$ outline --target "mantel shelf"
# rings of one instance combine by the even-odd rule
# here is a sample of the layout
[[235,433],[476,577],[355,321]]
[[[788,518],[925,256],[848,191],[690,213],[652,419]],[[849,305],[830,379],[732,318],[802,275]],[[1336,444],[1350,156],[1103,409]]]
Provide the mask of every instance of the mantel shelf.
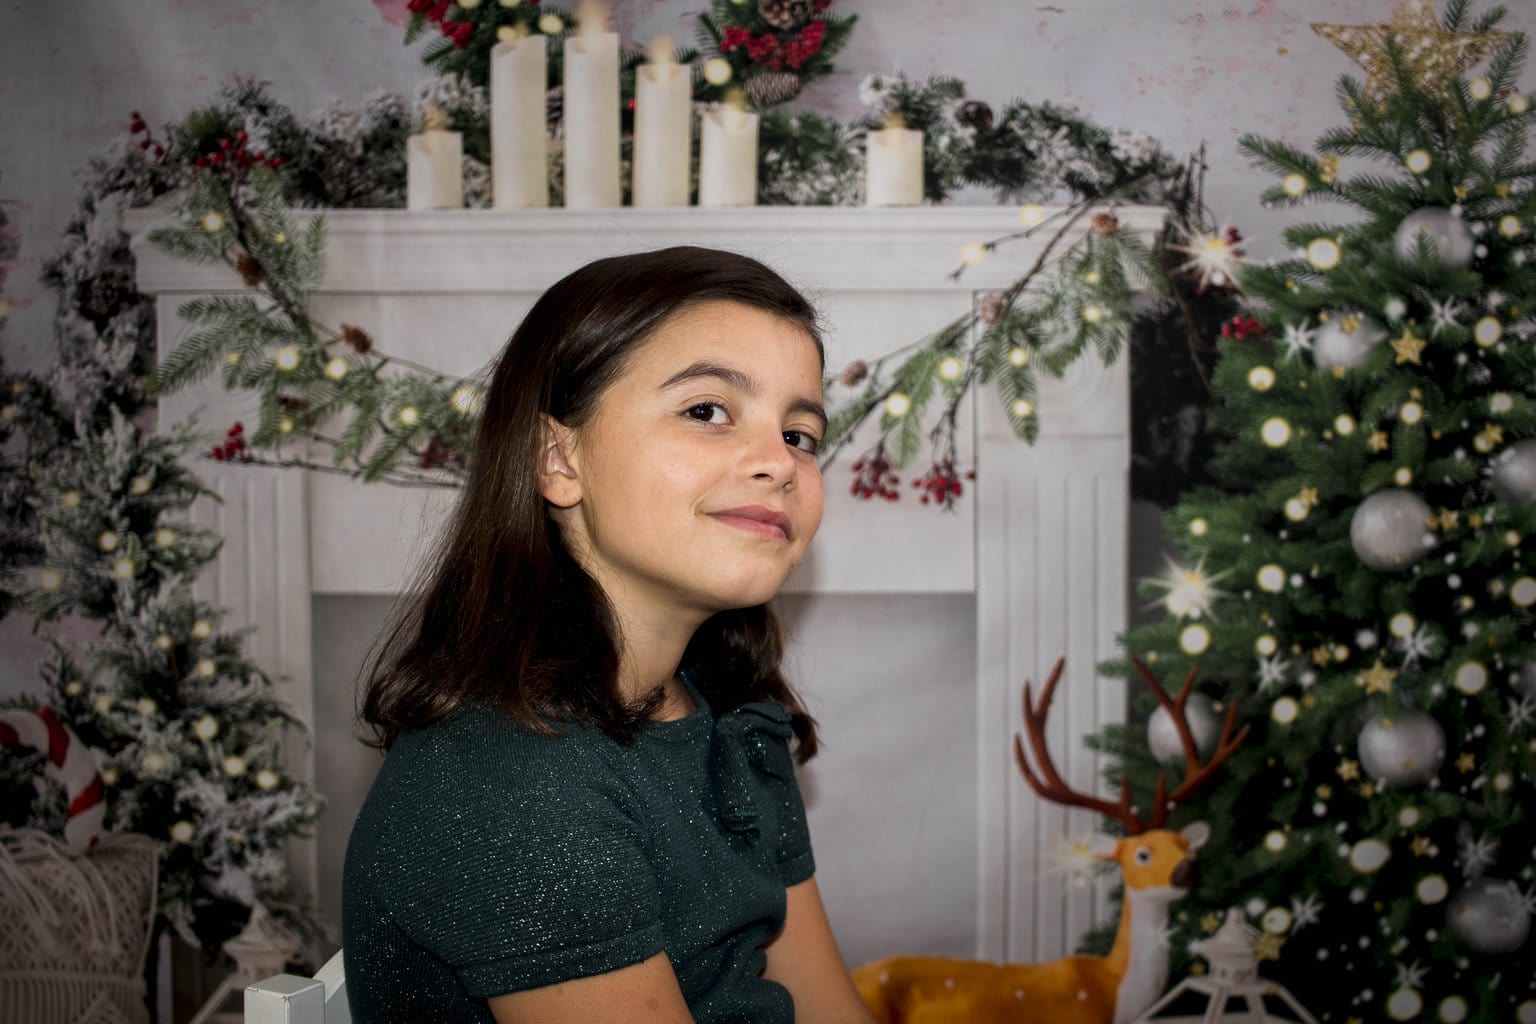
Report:
[[[505,211],[473,209],[436,211],[325,210],[330,258],[320,290],[327,293],[518,291],[548,283],[585,262],[605,255],[687,243],[750,252],[799,279],[796,283],[830,291],[882,291],[905,289],[972,291],[1004,288],[1026,271],[1061,222],[1062,207],[1043,207],[1049,222],[1037,227],[1029,238],[1012,241],[954,280],[962,245],[996,239],[1025,230],[1016,207],[932,206],[908,208],[814,207],[546,209]],[[153,294],[240,288],[230,269],[188,263],[149,245],[137,245],[140,290]],[[1143,235],[1158,230],[1165,212],[1160,206],[1121,206],[1115,211],[1122,224]],[[128,213],[128,229],[137,236],[170,215],[152,210],[135,210]],[[1062,240],[1073,241],[1089,230],[1089,217],[1082,217]],[[298,212],[305,222],[316,214]]]

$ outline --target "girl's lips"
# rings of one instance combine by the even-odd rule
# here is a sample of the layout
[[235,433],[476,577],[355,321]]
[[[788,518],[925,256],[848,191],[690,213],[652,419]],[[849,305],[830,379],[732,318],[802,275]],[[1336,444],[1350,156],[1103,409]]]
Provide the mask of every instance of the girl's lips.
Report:
[[711,518],[743,530],[774,539],[787,540],[787,534],[781,527],[773,523],[766,522],[737,515],[721,514],[713,514]]

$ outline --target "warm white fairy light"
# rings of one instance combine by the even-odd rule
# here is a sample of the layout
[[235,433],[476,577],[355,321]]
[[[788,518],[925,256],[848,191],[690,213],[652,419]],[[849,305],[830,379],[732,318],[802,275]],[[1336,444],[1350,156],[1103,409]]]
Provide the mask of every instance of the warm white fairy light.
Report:
[[210,621],[206,619],[199,619],[194,622],[191,632],[193,636],[199,639],[207,639],[212,634],[212,627]]
[[1032,404],[1028,399],[1020,398],[1014,401],[1010,406],[1010,412],[1016,418],[1023,419],[1032,415],[1034,408]]
[[1183,238],[1182,243],[1169,245],[1169,249],[1186,254],[1189,258],[1177,268],[1179,272],[1196,272],[1198,276],[1198,287],[1202,290],[1212,284],[1223,286],[1235,280],[1236,268],[1241,259],[1240,251],[1229,240],[1229,227],[1224,224],[1213,234],[1181,224],[1175,224],[1174,228]]
[[958,380],[962,375],[964,368],[962,361],[955,357],[949,356],[942,359],[937,368],[937,375],[943,380],[952,382]]
[[704,78],[711,84],[719,86],[730,82],[734,73],[730,63],[722,58],[711,58],[704,63],[703,70]]
[[291,372],[297,369],[301,361],[301,353],[297,346],[291,345],[285,345],[278,348],[274,353],[274,362],[278,369],[285,372]]
[[1261,424],[1260,435],[1265,444],[1271,447],[1277,448],[1285,446],[1289,442],[1291,435],[1291,427],[1288,421],[1280,417],[1272,417]]
[[1013,347],[1008,354],[1008,360],[1010,364],[1015,367],[1023,367],[1029,362],[1029,354],[1026,349],[1019,347]]
[[899,418],[904,416],[910,411],[911,403],[909,396],[901,392],[894,392],[886,398],[883,406],[885,414],[892,418]]
[[162,528],[155,531],[154,540],[157,547],[164,548],[172,546],[178,537],[175,530],[168,528]]
[[483,397],[481,392],[478,388],[468,385],[462,385],[453,392],[450,401],[456,411],[463,415],[471,415],[477,412],[481,405]]
[[1256,581],[1260,589],[1273,593],[1278,593],[1283,590],[1285,582],[1285,570],[1278,564],[1270,563],[1261,567],[1256,574]]
[[1477,321],[1473,330],[1474,339],[1480,347],[1488,348],[1497,343],[1502,336],[1504,326],[1495,316],[1485,316]]
[[1520,218],[1512,214],[1507,214],[1499,218],[1498,229],[1502,237],[1511,238],[1518,236],[1522,230]]
[[983,243],[977,242],[971,242],[961,246],[960,255],[961,262],[968,266],[974,266],[982,262],[986,255],[986,249]]
[[1311,241],[1306,248],[1306,258],[1316,269],[1325,270],[1331,269],[1339,263],[1342,254],[1339,246],[1332,238],[1316,238]]
[[1282,179],[1281,186],[1285,194],[1293,197],[1303,195],[1308,189],[1308,181],[1304,175],[1297,173],[1292,173],[1287,175]]
[[1198,655],[1202,653],[1209,647],[1211,636],[1207,628],[1199,624],[1194,624],[1187,627],[1181,632],[1179,640],[1181,650],[1190,655]]
[[1456,689],[1465,694],[1472,695],[1482,691],[1486,687],[1488,679],[1488,673],[1485,665],[1474,659],[1465,662],[1458,668],[1454,676],[1453,683]]
[[1045,211],[1042,206],[1035,204],[1030,204],[1021,207],[1018,214],[1020,221],[1027,226],[1033,227],[1044,221]]
[[350,369],[349,363],[343,357],[333,357],[326,363],[324,372],[327,378],[336,381],[340,381],[346,377]]
[[1282,725],[1288,725],[1295,721],[1299,714],[1299,703],[1294,699],[1287,696],[1277,700],[1272,707],[1271,716],[1276,723]]
[[1266,392],[1274,386],[1276,379],[1274,371],[1268,366],[1259,365],[1252,368],[1247,375],[1247,382],[1251,389],[1261,393]]
[[1205,571],[1205,560],[1203,556],[1194,567],[1181,566],[1171,559],[1167,559],[1167,568],[1162,574],[1148,580],[1153,585],[1165,592],[1160,601],[1168,612],[1177,617],[1203,618],[1209,615],[1215,601],[1228,595],[1214,587],[1214,583],[1226,575],[1226,571],[1208,577]]
[[1407,154],[1404,163],[1408,170],[1415,174],[1421,174],[1427,171],[1433,163],[1433,158],[1428,150],[1420,148],[1414,150]]

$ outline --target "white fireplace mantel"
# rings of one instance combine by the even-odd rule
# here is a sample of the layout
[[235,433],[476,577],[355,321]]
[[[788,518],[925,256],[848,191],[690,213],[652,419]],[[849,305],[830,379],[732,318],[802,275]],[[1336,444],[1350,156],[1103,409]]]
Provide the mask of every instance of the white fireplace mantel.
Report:
[[[829,469],[825,525],[788,589],[801,594],[970,594],[975,600],[974,791],[949,797],[975,801],[974,864],[974,905],[961,911],[973,925],[973,956],[1030,960],[1060,955],[1106,910],[1103,892],[1065,888],[1044,867],[1060,836],[1093,830],[1092,816],[1041,803],[1011,767],[1022,680],[1041,678],[1058,655],[1067,655],[1069,671],[1048,729],[1058,765],[1074,786],[1099,789],[1098,759],[1080,740],[1123,715],[1125,684],[1092,673],[1126,625],[1129,432],[1126,358],[1106,369],[1089,355],[1058,381],[1043,375],[1037,407],[1043,429],[1033,447],[1015,439],[990,388],[962,407],[961,465],[975,464],[978,477],[953,514],[919,506],[914,496],[894,504],[859,502],[847,494],[849,454]],[[680,244],[726,248],[760,257],[808,293],[824,313],[829,370],[915,342],[970,308],[976,293],[1007,287],[1033,263],[1050,228],[1003,246],[955,280],[961,246],[1022,230],[1013,208],[763,208],[707,210],[329,211],[326,269],[312,306],[322,323],[355,323],[371,333],[379,350],[454,374],[472,374],[492,358],[539,293],[567,272],[600,256]],[[220,558],[199,585],[198,596],[226,609],[225,629],[254,625],[248,652],[275,679],[298,716],[317,730],[312,605],[315,596],[401,592],[453,492],[365,485],[340,475],[198,462],[194,469],[224,501],[198,503],[194,517],[226,539]],[[136,241],[139,290],[157,297],[160,353],[168,353],[188,329],[175,312],[192,295],[246,291],[230,270],[179,261],[142,240],[158,213],[138,210],[128,216]],[[249,396],[224,393],[213,379],[161,400],[162,428],[195,412],[211,446],[236,419],[255,420]],[[862,840],[812,800],[811,814],[820,870],[854,875]],[[334,895],[320,891],[320,860],[337,855],[309,840],[293,848],[295,879],[325,905]],[[1162,222],[1159,208],[1123,207],[1119,220],[1149,238]],[[311,751],[292,751],[289,769],[326,790]],[[893,695],[924,685],[891,664]],[[818,681],[800,679],[802,689],[815,694]]]

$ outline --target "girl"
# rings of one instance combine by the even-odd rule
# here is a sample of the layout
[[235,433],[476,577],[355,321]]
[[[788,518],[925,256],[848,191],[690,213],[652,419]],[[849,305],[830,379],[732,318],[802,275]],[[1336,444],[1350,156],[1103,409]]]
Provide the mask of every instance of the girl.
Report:
[[824,356],[814,308],[759,261],[725,252],[685,247],[595,261],[554,284],[536,303],[496,360],[461,497],[428,575],[386,637],[368,674],[362,714],[386,756],[352,831],[343,872],[343,924],[347,993],[358,1024],[380,1021],[616,1022],[869,1022],[841,959],[817,891],[805,813],[787,742],[794,737],[801,763],[816,751],[815,724],[780,673],[781,637],[767,603],[803,556],[823,514],[817,449],[827,424],[820,398]]

